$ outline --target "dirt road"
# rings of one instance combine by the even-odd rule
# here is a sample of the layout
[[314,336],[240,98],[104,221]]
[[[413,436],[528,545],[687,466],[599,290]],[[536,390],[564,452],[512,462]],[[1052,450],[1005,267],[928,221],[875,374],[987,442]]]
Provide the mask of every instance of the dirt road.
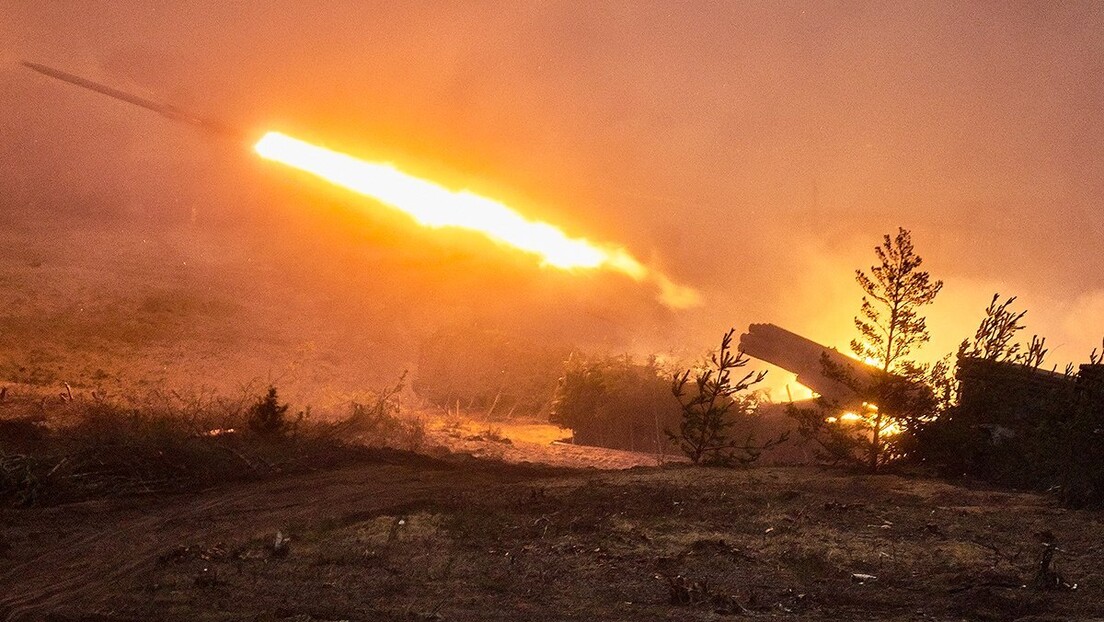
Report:
[[[364,463],[337,470],[159,498],[119,500],[0,512],[7,551],[0,550],[0,612],[7,620],[289,620],[715,620],[735,616],[812,620],[1085,620],[1104,617],[1104,575],[1101,570],[1104,517],[1100,512],[1062,510],[1040,495],[964,488],[926,479],[859,475],[813,468],[699,469],[682,466],[611,471],[573,471],[476,461],[454,464],[407,458],[405,463]],[[1047,574],[1039,584],[1039,560],[1048,540],[1058,546]],[[292,538],[288,548],[274,547],[276,532]]]
[[33,511],[3,510],[4,532],[12,549],[0,563],[0,613],[8,620],[37,619],[49,613],[69,611],[112,611],[111,598],[156,566],[158,558],[179,545],[200,542],[227,542],[255,537],[266,538],[293,525],[300,529],[320,524],[340,524],[376,515],[399,512],[430,499],[447,500],[477,491],[484,495],[517,482],[548,475],[549,470],[499,465],[455,467],[426,460],[418,464],[363,464],[331,472],[323,472],[276,481],[234,486],[166,499],[99,501]]

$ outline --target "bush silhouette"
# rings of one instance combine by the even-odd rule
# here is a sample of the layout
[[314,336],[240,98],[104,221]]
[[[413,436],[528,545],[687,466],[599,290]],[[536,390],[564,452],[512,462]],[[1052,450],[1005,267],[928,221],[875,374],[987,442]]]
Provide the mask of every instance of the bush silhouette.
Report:
[[248,424],[250,430],[261,436],[274,437],[285,436],[294,425],[288,421],[286,414],[289,408],[288,404],[280,404],[276,387],[270,386],[265,395],[259,398],[251,407],[249,411]]

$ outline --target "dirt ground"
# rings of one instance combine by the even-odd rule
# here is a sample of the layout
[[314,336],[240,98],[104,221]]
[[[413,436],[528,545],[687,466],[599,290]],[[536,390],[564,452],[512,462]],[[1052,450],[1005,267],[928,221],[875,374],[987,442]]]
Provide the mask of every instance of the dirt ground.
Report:
[[470,417],[427,417],[427,444],[446,448],[449,452],[469,454],[474,457],[499,461],[513,464],[534,463],[558,467],[615,470],[644,466],[659,466],[673,462],[685,462],[684,456],[668,453],[643,453],[576,444],[571,440],[571,430],[530,419],[494,421]]
[[[470,460],[447,462],[402,456],[390,462],[365,462],[337,470],[178,495],[89,502],[50,508],[3,510],[0,537],[0,614],[11,620],[711,620],[736,617],[830,620],[1054,620],[1104,618],[1103,515],[1060,509],[1043,496],[971,489],[901,476],[859,476],[814,468],[696,469],[681,465],[613,471],[577,470]],[[1049,591],[1033,585],[1044,539],[1057,545]]]

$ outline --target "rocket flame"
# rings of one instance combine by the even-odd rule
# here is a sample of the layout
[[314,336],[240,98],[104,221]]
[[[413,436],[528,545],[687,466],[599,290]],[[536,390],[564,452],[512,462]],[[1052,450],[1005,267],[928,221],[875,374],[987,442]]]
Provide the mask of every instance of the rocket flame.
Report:
[[607,268],[627,275],[637,281],[651,281],[658,287],[664,303],[676,309],[700,305],[700,296],[695,290],[672,282],[667,276],[647,268],[623,248],[596,245],[583,238],[572,238],[551,224],[530,220],[502,203],[467,191],[452,191],[432,182],[409,175],[388,164],[367,162],[275,132],[268,132],[253,147],[260,156],[315,175],[331,183],[377,200],[408,215],[421,225],[433,228],[454,227],[478,232],[495,241],[540,257],[543,264],[565,270]]
[[876,418],[879,408],[875,403],[862,402],[862,414],[850,411],[844,412],[838,416],[829,416],[824,421],[830,424],[862,426],[869,430],[873,430],[876,425],[880,425],[880,433],[884,436],[892,436],[902,433],[902,428],[895,422],[888,419],[883,419],[880,424],[876,423]]

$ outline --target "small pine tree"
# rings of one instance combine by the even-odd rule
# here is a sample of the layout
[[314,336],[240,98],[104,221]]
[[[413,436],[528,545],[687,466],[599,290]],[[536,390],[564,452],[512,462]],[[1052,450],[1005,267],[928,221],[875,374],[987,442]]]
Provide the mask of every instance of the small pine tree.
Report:
[[1017,297],[1013,296],[1002,303],[996,304],[1001,294],[995,293],[975,334],[973,341],[968,339],[963,341],[959,348],[958,356],[976,358],[992,361],[1006,361],[1037,368],[1042,365],[1048,352],[1045,338],[1033,335],[1025,350],[1020,343],[1013,342],[1017,333],[1026,327],[1021,322],[1026,315],[1027,311],[1014,312],[1010,307]]
[[[936,415],[941,399],[945,398],[939,387],[930,386],[926,369],[915,366],[904,366],[898,374],[878,373],[867,379],[865,373],[860,381],[851,365],[833,362],[829,357],[823,355],[821,362],[826,376],[853,390],[862,399],[846,405],[823,397],[817,399],[815,407],[805,408],[789,403],[785,413],[797,422],[797,433],[819,445],[821,457],[836,463],[845,463],[875,471],[905,455],[909,449],[912,432]],[[946,369],[940,365],[938,374]]]
[[[851,388],[861,399],[862,407],[841,414],[842,406],[823,399],[816,409],[788,408],[788,414],[798,421],[800,434],[818,442],[831,458],[863,464],[872,472],[903,454],[902,433],[935,415],[938,397],[929,384],[929,370],[907,357],[929,340],[925,317],[919,314],[920,308],[931,303],[942,288],[942,281],[932,281],[928,272],[919,269],[924,261],[915,252],[909,231],[900,227],[896,236],[885,235],[882,244],[874,249],[879,264],[871,266],[869,275],[860,269],[854,273],[864,293],[859,315],[853,320],[861,336],[850,343],[852,351],[881,373],[855,375],[849,366],[834,364],[826,357],[822,359],[825,375]],[[936,372],[946,375],[946,367]],[[826,409],[836,415],[826,417]],[[860,382],[858,375],[869,378]]]
[[248,426],[254,432],[263,436],[276,437],[285,435],[291,426],[286,417],[289,404],[279,404],[277,389],[271,385],[264,396],[258,398],[257,402],[252,405],[249,412]]
[[975,334],[973,341],[967,340],[962,343],[959,349],[959,355],[993,361],[1014,360],[1019,352],[1020,344],[1014,342],[1017,333],[1025,328],[1021,322],[1028,311],[1016,312],[1010,308],[1017,298],[1013,296],[998,305],[1000,294],[995,293]]
[[733,408],[739,413],[748,414],[752,400],[737,395],[765,379],[766,371],[748,372],[739,381],[733,382],[731,372],[746,366],[750,359],[742,352],[733,353],[731,347],[734,329],[730,329],[722,338],[720,350],[711,356],[708,364],[696,374],[692,390],[688,390],[691,369],[674,375],[671,391],[682,407],[682,416],[678,432],[665,430],[666,434],[690,459],[692,463],[728,466],[755,461],[763,450],[785,440],[784,436],[756,446],[750,436],[741,442],[731,437],[732,428],[735,424]]
[[926,319],[917,312],[920,307],[931,303],[942,288],[942,281],[931,282],[929,272],[918,270],[924,260],[914,252],[910,231],[900,227],[895,238],[885,235],[882,244],[874,249],[879,263],[871,267],[869,276],[861,270],[856,270],[856,279],[864,293],[859,317],[853,319],[861,337],[850,342],[853,352],[861,358],[875,363],[885,372],[894,372],[907,363],[906,357],[914,348],[918,348],[930,338],[926,325]]

